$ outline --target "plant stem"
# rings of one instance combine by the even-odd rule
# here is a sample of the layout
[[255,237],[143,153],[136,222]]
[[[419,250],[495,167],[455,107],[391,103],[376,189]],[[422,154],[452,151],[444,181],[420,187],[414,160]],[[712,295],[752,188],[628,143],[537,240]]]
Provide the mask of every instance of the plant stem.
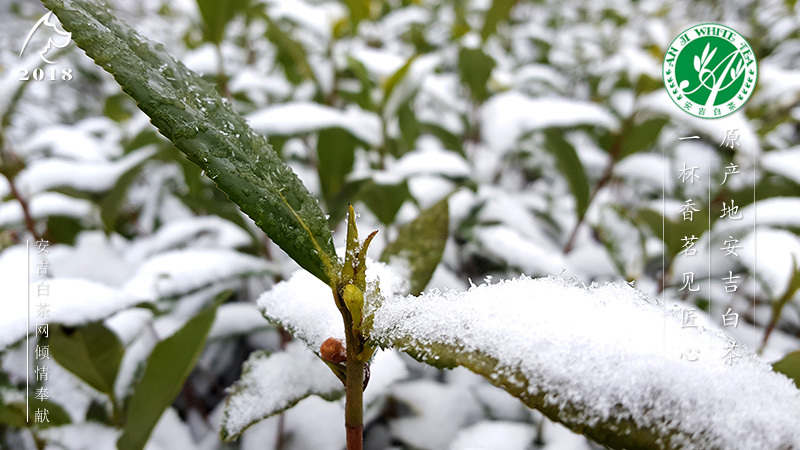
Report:
[[352,333],[348,331],[346,339],[347,364],[346,373],[346,392],[345,421],[347,444],[347,450],[362,450],[363,444],[363,396],[365,363],[358,358],[358,346]]

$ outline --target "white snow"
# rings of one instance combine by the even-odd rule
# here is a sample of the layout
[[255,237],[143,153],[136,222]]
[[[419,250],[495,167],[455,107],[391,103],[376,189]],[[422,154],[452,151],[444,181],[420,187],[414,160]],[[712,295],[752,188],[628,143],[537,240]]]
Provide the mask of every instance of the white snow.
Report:
[[252,240],[251,236],[244,230],[238,226],[217,216],[201,216],[175,220],[162,226],[152,235],[143,237],[135,241],[126,255],[127,259],[134,261],[141,261],[150,256],[168,250],[184,246],[201,247],[234,248],[247,246]]
[[475,229],[476,236],[486,251],[529,274],[544,275],[556,275],[569,268],[567,262],[560,253],[550,246],[537,245],[529,239],[522,236],[516,231],[506,226],[498,225]]
[[536,431],[533,425],[524,423],[504,421],[482,421],[459,432],[455,440],[450,447],[450,450],[491,450],[501,448],[505,450],[527,450],[535,438]]
[[[279,283],[260,297],[257,302],[263,314],[269,319],[289,328],[295,338],[302,340],[309,347],[317,353],[321,344],[330,336],[345,341],[342,317],[336,308],[330,287],[306,271],[298,270],[287,280]],[[381,295],[385,297],[397,295],[405,289],[406,281],[391,268],[383,263],[375,262],[367,258],[367,276],[368,290],[366,294],[368,310],[378,300],[368,301],[374,294],[371,287],[378,279]]]
[[[0,348],[3,348],[23,338],[29,333],[34,332],[37,324],[44,323],[37,315],[37,303],[47,303],[49,311],[46,324],[78,325],[105,318],[140,301],[140,299],[121,291],[102,284],[81,279],[48,279],[36,280],[36,272],[34,267],[29,290],[27,267],[27,254],[24,246],[4,250],[0,256],[0,283],[4,288],[4,301],[0,302]],[[48,295],[45,302],[38,295],[40,282],[45,284]],[[30,328],[28,324],[28,295],[30,295]]]
[[293,341],[288,344],[285,350],[268,356],[263,353],[253,353],[243,367],[242,377],[232,388],[221,427],[230,436],[238,435],[247,427],[257,421],[288,408],[300,400],[312,394],[333,398],[339,396],[342,391],[342,383],[331,371],[328,367],[299,341]]
[[794,273],[800,266],[800,239],[797,235],[784,230],[759,229],[742,239],[740,244],[743,248],[739,252],[739,262],[744,265],[762,281],[766,288],[767,292],[774,300],[783,296]]
[[263,316],[255,304],[249,303],[236,302],[234,303],[227,303],[219,306],[216,313],[215,319],[209,333],[209,339],[221,338],[241,334],[248,334],[256,331],[262,329],[270,328],[270,325]]
[[[791,381],[739,347],[733,350],[742,355],[726,364],[728,336],[703,328],[683,327],[681,310],[666,310],[627,285],[619,284],[585,288],[559,278],[535,279],[523,278],[471,288],[468,292],[431,292],[419,297],[397,297],[385,300],[376,314],[372,339],[385,345],[395,344],[429,362],[452,363],[451,355],[460,355],[460,363],[470,366],[470,354],[477,352],[499,362],[492,372],[483,375],[532,397],[543,396],[543,404],[561,408],[560,419],[568,423],[596,425],[615,417],[627,417],[641,428],[653,430],[657,435],[672,434],[671,446],[689,445],[708,448],[780,448],[800,441],[800,430],[795,426],[800,418],[800,393]],[[693,362],[686,360],[688,348],[699,350],[699,359]],[[570,407],[577,407],[577,412],[568,412]]]
[[157,152],[155,146],[148,146],[147,148],[134,152],[116,161],[111,162],[95,161],[76,161],[52,158],[35,161],[27,167],[18,177],[18,188],[27,195],[33,194],[59,187],[68,187],[79,191],[91,193],[101,193],[110,190],[115,184],[121,175]]
[[225,249],[185,249],[158,254],[141,265],[134,276],[125,284],[124,289],[136,297],[149,299],[168,298],[187,293],[205,286],[229,279],[269,273],[272,266],[262,259]]
[[413,448],[436,449],[446,448],[463,426],[476,422],[479,418],[481,411],[473,396],[467,391],[456,386],[448,385],[422,379],[396,385],[392,390],[392,396],[410,407],[414,415],[410,417],[401,417],[390,422],[390,432]]
[[[62,216],[88,220],[98,219],[98,208],[88,200],[80,199],[53,192],[45,192],[28,199],[29,210],[32,217],[38,219],[54,216]],[[13,200],[0,204],[0,227],[24,222],[24,218],[22,208],[17,200]]]
[[780,175],[800,184],[800,146],[796,146],[785,150],[774,151],[768,152],[761,156],[760,161],[763,168],[769,171]]
[[569,98],[556,97],[532,98],[518,92],[511,91],[491,97],[483,106],[480,113],[483,126],[483,137],[490,148],[496,151],[503,152],[511,149],[525,133],[552,127],[568,127],[580,125],[593,125],[614,130],[619,126],[617,119],[600,105]]
[[343,111],[331,107],[310,102],[295,102],[271,106],[260,110],[248,116],[249,123],[254,129],[267,135],[280,135],[287,136],[318,131],[323,129],[335,127],[343,128],[356,137],[371,145],[377,146],[382,141],[380,119],[375,113],[369,112],[356,107],[351,107]]

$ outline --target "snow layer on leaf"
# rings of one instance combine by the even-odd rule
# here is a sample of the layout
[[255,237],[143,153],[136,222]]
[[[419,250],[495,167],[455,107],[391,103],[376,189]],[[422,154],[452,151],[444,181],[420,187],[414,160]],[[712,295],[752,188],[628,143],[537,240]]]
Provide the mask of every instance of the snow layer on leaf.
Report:
[[[321,344],[329,337],[345,340],[343,321],[335,305],[330,287],[306,271],[301,270],[296,272],[287,280],[279,283],[260,297],[257,302],[265,317],[286,327],[292,332],[293,336],[305,342],[308,347],[317,352]],[[366,275],[368,287],[367,295],[367,311],[379,301],[374,290],[377,281],[379,280],[380,293],[385,299],[407,291],[405,279],[392,268],[382,263],[375,262],[368,258]]]
[[342,391],[342,384],[325,364],[311,352],[300,342],[295,341],[288,344],[285,351],[267,355],[262,352],[253,353],[243,367],[242,377],[231,389],[222,423],[222,438],[237,436],[249,426],[260,420],[287,409],[309,395],[316,394],[328,399],[338,398]]
[[47,127],[37,133],[20,147],[21,153],[26,154],[49,149],[52,155],[84,160],[104,161],[109,153],[105,147],[105,143],[88,132],[75,126],[64,126],[58,125]]
[[762,156],[761,163],[765,169],[794,181],[796,183],[800,184],[800,145],[786,150],[769,152]]
[[75,161],[60,159],[47,159],[36,161],[25,169],[19,176],[20,188],[29,194],[33,194],[59,187],[68,187],[82,192],[101,193],[110,190],[118,180],[120,176],[155,153],[155,148],[151,147],[135,152],[117,161],[111,162],[87,161]]
[[[786,448],[800,441],[800,392],[785,376],[771,372],[771,367],[740,347],[732,349],[741,357],[730,358],[732,340],[728,335],[698,327],[682,327],[682,310],[669,310],[645,298],[640,292],[625,284],[585,287],[558,278],[534,279],[523,277],[497,284],[474,287],[466,292],[431,292],[418,297],[397,297],[385,300],[376,313],[372,339],[383,346],[395,346],[428,363],[446,367],[463,365],[485,376],[492,383],[505,388],[545,414],[598,439],[612,440],[618,446],[660,445],[669,447],[692,446],[696,448]],[[699,360],[691,362],[686,359],[687,348],[699,351]]]
[[462,430],[457,436],[449,450],[489,450],[501,448],[505,450],[527,450],[533,441],[536,433],[535,428],[531,424],[503,421],[483,421]]
[[280,282],[259,298],[257,302],[262,312],[269,320],[279,323],[290,330],[293,336],[305,342],[310,348],[318,350],[321,344],[330,336],[344,341],[345,337],[342,319],[334,303],[330,287],[325,284],[309,273],[303,270],[298,270],[286,281]]
[[[59,193],[47,192],[32,197],[29,201],[29,205],[31,216],[35,219],[45,218],[51,216],[62,216],[80,219],[96,216],[96,208],[90,201],[71,197]],[[0,204],[0,227],[16,223],[22,223],[24,219],[22,209],[18,201],[14,200]]]
[[791,278],[800,265],[800,239],[797,235],[783,230],[760,229],[742,239],[738,261],[761,279],[765,286],[768,294],[774,299],[781,298],[786,292]]
[[133,278],[125,286],[125,290],[141,298],[168,298],[187,293],[218,282],[229,279],[267,273],[271,271],[271,265],[264,260],[227,249],[188,249],[159,254],[142,264]]
[[209,339],[222,338],[237,335],[242,335],[251,333],[261,329],[269,328],[270,326],[258,309],[255,304],[237,302],[220,305],[217,310],[213,324],[209,332]]
[[356,137],[373,146],[379,145],[381,141],[380,120],[377,115],[357,108],[350,108],[344,111],[310,102],[295,102],[268,107],[250,115],[248,119],[252,127],[259,132],[269,135],[293,135],[317,131],[328,128],[338,127],[346,130]]
[[482,228],[475,231],[477,237],[487,251],[502,259],[511,265],[531,274],[551,275],[560,273],[567,268],[568,264],[560,254],[552,249],[548,250],[549,245],[537,245],[524,238],[516,231],[501,225]]
[[153,235],[145,237],[136,241],[128,254],[128,258],[135,261],[140,261],[151,255],[178,247],[188,246],[197,247],[212,247],[235,248],[248,245],[251,241],[250,235],[241,228],[230,222],[217,216],[201,216],[175,220],[164,225]]
[[607,111],[598,105],[566,98],[555,97],[534,99],[514,91],[492,96],[481,109],[481,120],[484,125],[484,137],[489,147],[497,151],[506,151],[512,148],[525,133],[552,127],[569,127],[581,125],[595,125],[610,129],[618,128],[618,120]]
[[[59,278],[61,279],[48,279],[46,283],[49,294],[47,301],[49,312],[47,323],[70,325],[75,326],[102,319],[139,302],[137,298],[102,284],[85,280]],[[25,247],[17,247],[6,249],[0,256],[0,284],[3,288],[3,301],[0,301],[0,350],[25,337],[27,333],[34,332],[37,322],[35,304],[40,303],[41,297],[37,300],[37,283],[31,283],[29,289],[26,266],[27,258]],[[28,295],[31,295],[30,328],[28,328]]]

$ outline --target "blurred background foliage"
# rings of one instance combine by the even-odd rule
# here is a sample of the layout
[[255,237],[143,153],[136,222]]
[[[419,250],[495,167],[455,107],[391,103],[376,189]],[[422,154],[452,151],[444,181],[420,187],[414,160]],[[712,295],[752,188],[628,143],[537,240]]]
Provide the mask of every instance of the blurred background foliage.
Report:
[[[370,256],[386,260],[412,247],[415,235],[433,239],[432,256],[414,263],[414,292],[427,288],[466,288],[473,282],[526,275],[570,275],[586,283],[624,279],[665,302],[703,310],[716,327],[729,307],[741,315],[739,328],[726,330],[771,361],[784,373],[799,373],[800,314],[800,12],[795,2],[782,0],[720,2],[443,0],[348,0],[116,1],[111,7],[144,35],[160,42],[190,68],[204,75],[274,148],[317,197],[341,246],[347,203],[355,204],[361,230],[380,229]],[[5,1],[3,5],[0,63],[1,156],[0,263],[6,285],[27,239],[48,239],[53,278],[80,279],[130,300],[108,314],[82,316],[51,333],[54,366],[51,427],[29,426],[21,421],[24,380],[24,336],[8,337],[2,352],[0,438],[10,448],[79,448],[87,429],[103,436],[150,434],[130,427],[159,421],[147,448],[268,448],[342,448],[340,405],[310,397],[288,412],[253,427],[236,443],[219,443],[218,425],[226,389],[239,375],[241,364],[254,349],[281,350],[290,337],[263,320],[254,303],[257,296],[298,268],[207,177],[160,136],[117,84],[73,46],[59,51],[55,67],[73,69],[71,81],[20,81],[19,67],[43,66],[34,52],[17,57],[24,36],[45,10],[35,1]],[[520,448],[593,448],[593,444],[553,424],[471,374],[459,371],[439,372],[404,359],[406,378],[384,388],[368,416],[367,447],[442,448],[499,433],[520,436]],[[699,22],[721,22],[744,34],[755,51],[761,73],[756,90],[742,111],[724,120],[695,120],[667,99],[660,76],[664,52],[678,33]],[[164,392],[136,390],[155,376],[170,378],[177,401],[142,412],[136,402],[154,404]],[[175,361],[184,350],[170,350],[170,337],[180,333],[198,349],[170,366],[175,373],[150,375],[158,360]],[[740,259],[724,258],[712,248],[731,235],[743,245]],[[693,185],[678,182],[681,164],[699,166],[702,179]],[[715,212],[734,201],[746,218],[737,224],[722,219]],[[698,236],[696,260],[680,257],[683,236]],[[699,206],[693,222],[680,221],[679,207],[690,197]],[[692,270],[702,291],[682,291],[682,274]],[[741,276],[740,291],[727,294],[722,276]],[[726,165],[737,164],[742,174],[720,185]],[[739,144],[723,145],[728,130],[738,130]],[[84,285],[64,289],[70,298],[84,296]]]

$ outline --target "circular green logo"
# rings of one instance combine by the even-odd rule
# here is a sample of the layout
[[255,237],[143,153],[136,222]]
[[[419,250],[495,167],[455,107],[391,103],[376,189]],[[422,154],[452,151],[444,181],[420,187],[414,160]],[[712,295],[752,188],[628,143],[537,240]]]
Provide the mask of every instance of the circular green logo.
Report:
[[713,119],[726,116],[738,110],[751,96],[757,80],[758,70],[754,54],[748,42],[738,33],[729,27],[713,23],[705,23],[688,28],[674,40],[667,51],[662,68],[665,87],[670,97],[680,108],[697,117]]

